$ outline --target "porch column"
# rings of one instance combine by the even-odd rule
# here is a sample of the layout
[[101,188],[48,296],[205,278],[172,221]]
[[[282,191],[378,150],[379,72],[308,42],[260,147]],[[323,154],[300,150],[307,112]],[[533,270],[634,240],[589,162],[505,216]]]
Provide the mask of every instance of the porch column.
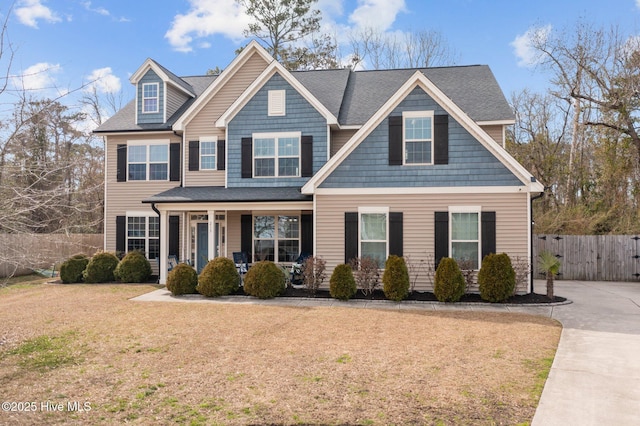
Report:
[[168,272],[168,238],[169,233],[168,220],[168,213],[164,210],[160,210],[160,217],[159,226],[160,230],[159,251],[160,260],[159,267],[159,284],[167,285],[166,283]]
[[207,210],[208,220],[208,247],[209,259],[213,259],[215,256],[215,210]]

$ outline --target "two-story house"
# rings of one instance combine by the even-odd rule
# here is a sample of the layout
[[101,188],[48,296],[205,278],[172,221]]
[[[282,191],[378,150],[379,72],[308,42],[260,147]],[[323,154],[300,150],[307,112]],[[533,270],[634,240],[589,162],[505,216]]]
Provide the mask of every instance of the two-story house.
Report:
[[[161,284],[167,279],[167,255],[187,260],[199,271],[210,258],[246,251],[250,261],[266,259],[281,263],[293,262],[302,251],[324,257],[330,274],[335,266],[356,257],[372,256],[383,263],[389,254],[408,255],[415,260],[447,256],[469,260],[479,269],[483,256],[493,251],[530,258],[531,196],[542,192],[544,187],[504,149],[505,127],[514,123],[514,116],[488,66],[479,66],[367,71],[345,69],[290,72],[274,61],[258,43],[252,41],[219,76],[179,77],[149,58],[130,78],[136,89],[136,98],[94,132],[106,139],[105,218],[105,251],[143,250],[158,268]],[[418,281],[417,290],[432,290],[424,277]],[[529,292],[527,283],[519,283],[518,292]]]

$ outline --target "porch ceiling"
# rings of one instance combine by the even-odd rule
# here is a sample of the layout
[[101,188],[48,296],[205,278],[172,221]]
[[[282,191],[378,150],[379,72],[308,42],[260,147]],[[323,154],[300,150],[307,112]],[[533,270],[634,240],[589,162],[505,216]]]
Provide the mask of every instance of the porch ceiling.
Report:
[[226,203],[261,202],[309,202],[313,200],[313,196],[302,194],[299,187],[241,187],[231,188],[208,186],[203,187],[177,187],[154,195],[142,201],[144,203],[153,203],[157,204],[170,203],[201,203],[205,202]]

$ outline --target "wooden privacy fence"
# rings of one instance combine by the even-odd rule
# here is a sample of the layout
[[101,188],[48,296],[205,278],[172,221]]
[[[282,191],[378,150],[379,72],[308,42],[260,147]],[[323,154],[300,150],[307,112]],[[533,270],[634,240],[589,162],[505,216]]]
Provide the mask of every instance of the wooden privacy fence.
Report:
[[90,256],[103,247],[103,234],[0,234],[0,277],[30,273],[33,268],[50,269],[54,263],[59,263],[78,253],[83,253]]
[[607,235],[587,236],[565,235],[534,235],[533,247],[534,263],[534,278],[544,278],[537,266],[538,254],[545,250],[550,252],[558,258],[561,264],[560,273],[556,279],[598,281],[640,281],[640,236],[628,235]]

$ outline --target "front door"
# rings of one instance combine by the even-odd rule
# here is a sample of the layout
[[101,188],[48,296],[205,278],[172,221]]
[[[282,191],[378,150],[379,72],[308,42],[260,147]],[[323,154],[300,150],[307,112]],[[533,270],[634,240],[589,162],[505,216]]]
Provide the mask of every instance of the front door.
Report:
[[197,223],[196,226],[197,233],[196,244],[196,264],[197,272],[200,273],[209,260],[208,245],[208,223]]

